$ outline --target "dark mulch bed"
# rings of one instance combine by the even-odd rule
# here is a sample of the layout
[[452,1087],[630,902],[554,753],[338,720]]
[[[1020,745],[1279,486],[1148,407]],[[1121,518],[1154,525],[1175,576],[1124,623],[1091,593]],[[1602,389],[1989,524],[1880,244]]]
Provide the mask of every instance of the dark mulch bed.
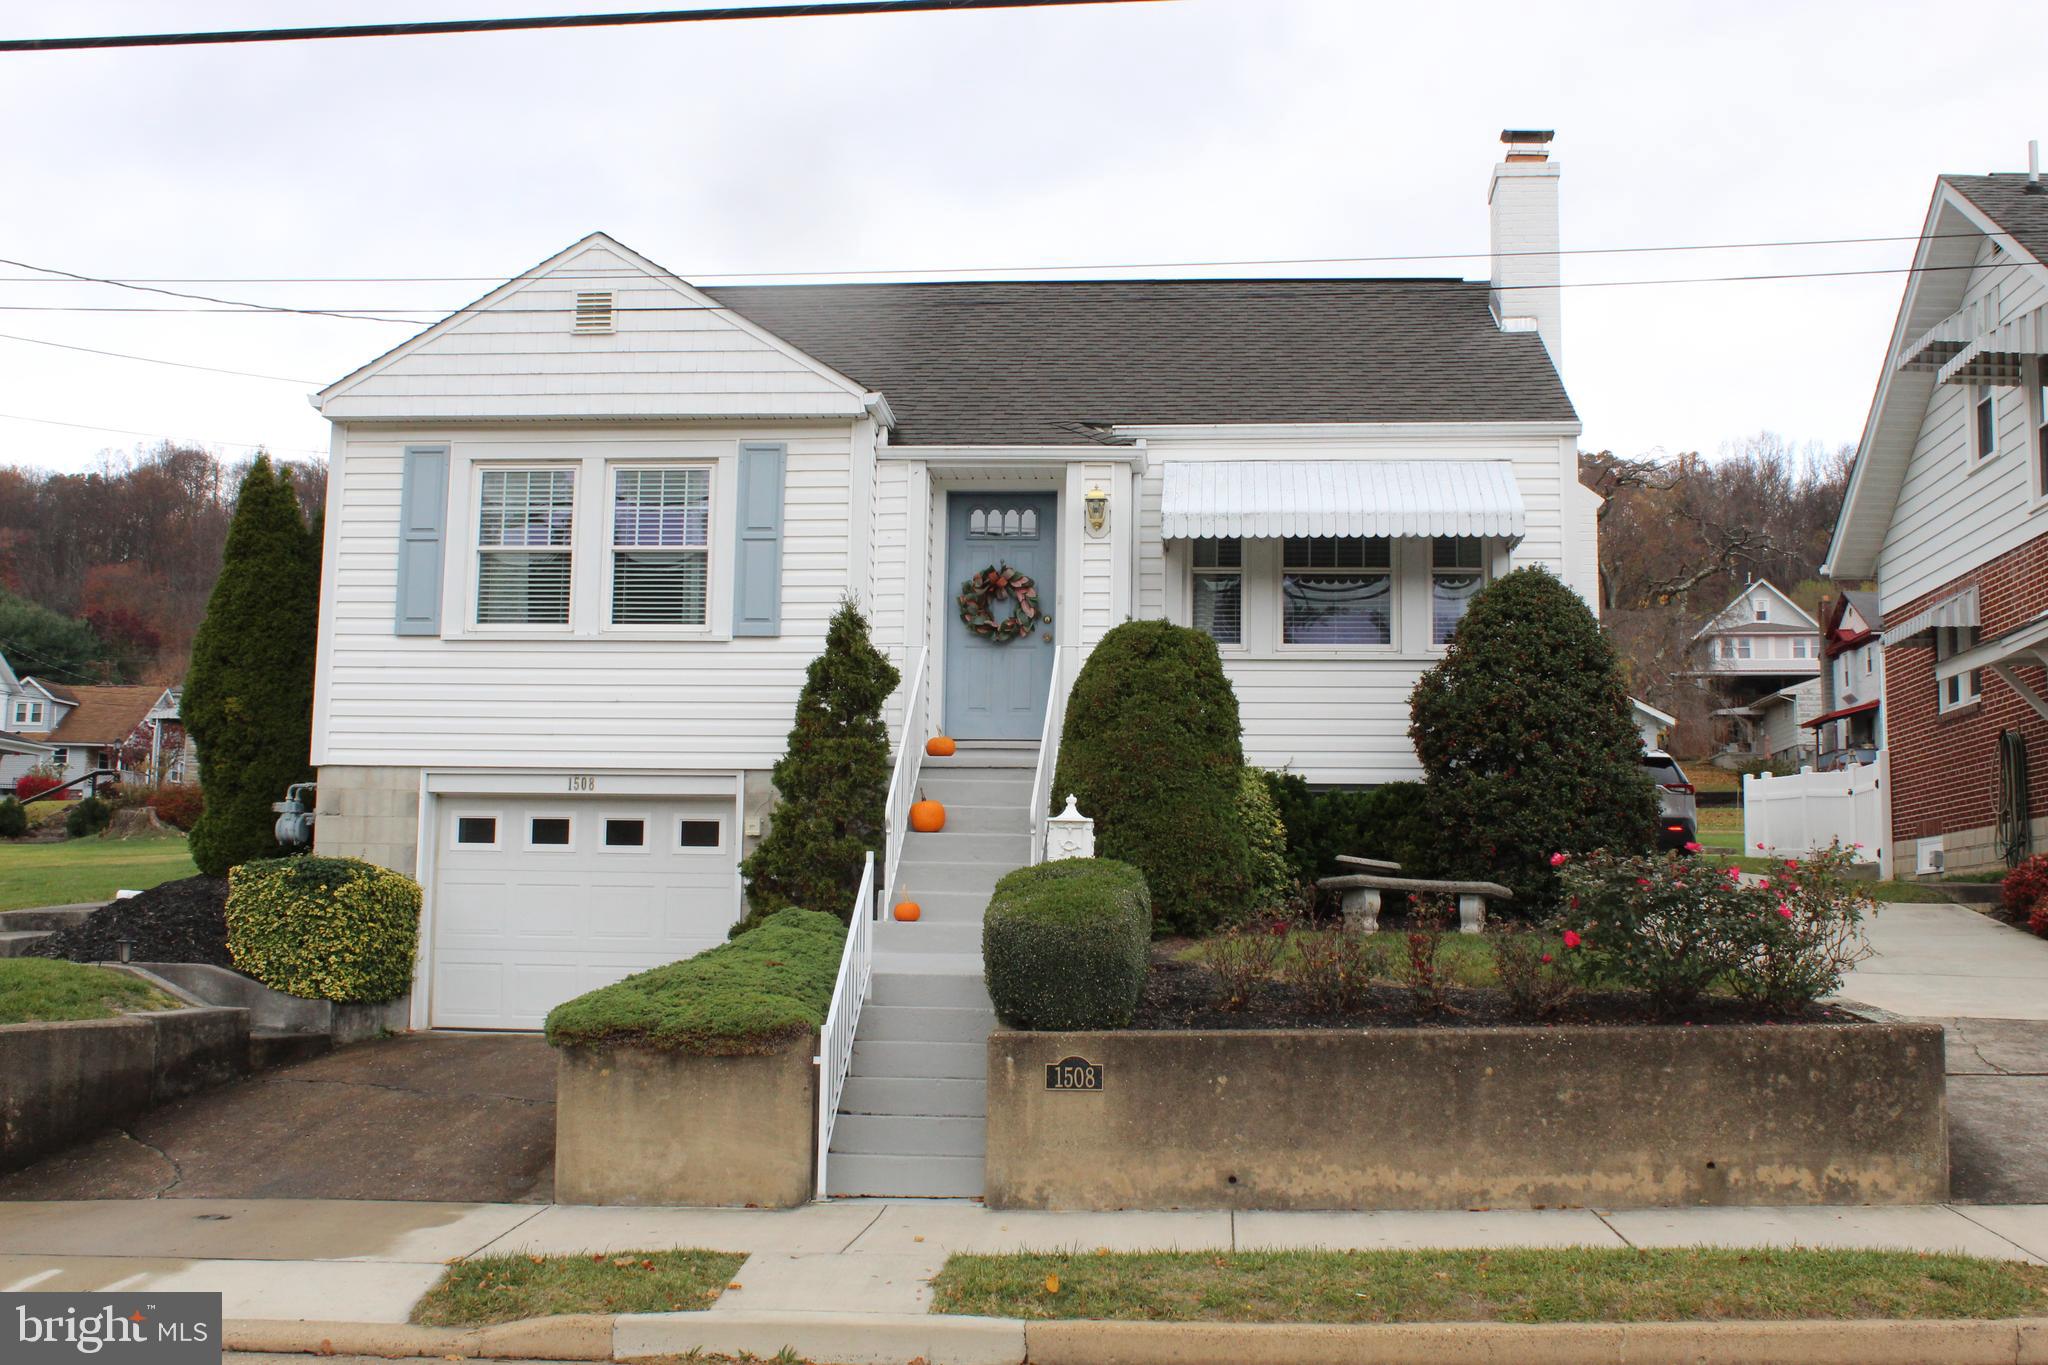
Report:
[[1279,979],[1267,984],[1248,1009],[1224,1010],[1214,976],[1205,967],[1156,952],[1131,1029],[1161,1031],[1261,1029],[1461,1028],[1503,1025],[1547,1025],[1627,1026],[1650,1024],[1716,1025],[1769,1023],[1788,1024],[1851,1024],[1863,1022],[1855,1013],[1823,1004],[1796,1016],[1766,1015],[1731,1000],[1705,1000],[1675,1020],[1654,1014],[1639,996],[1614,994],[1586,995],[1542,1021],[1518,1017],[1508,1010],[1505,994],[1493,989],[1451,988],[1447,993],[1449,1008],[1441,1013],[1421,1013],[1408,990],[1388,985],[1372,987],[1364,1009],[1350,1014],[1318,1012],[1307,1005],[1295,987]]
[[196,962],[231,968],[224,914],[227,879],[196,876],[169,882],[125,900],[117,900],[94,912],[84,923],[29,944],[27,951],[32,955],[86,962],[119,961],[121,940],[128,940],[130,960],[141,962]]

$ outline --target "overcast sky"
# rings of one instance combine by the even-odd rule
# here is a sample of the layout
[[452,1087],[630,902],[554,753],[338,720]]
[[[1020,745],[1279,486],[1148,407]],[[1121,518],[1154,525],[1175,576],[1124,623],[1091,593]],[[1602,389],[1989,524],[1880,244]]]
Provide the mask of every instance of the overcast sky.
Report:
[[[83,274],[134,278],[469,276],[476,282],[171,284],[227,297],[310,307],[448,309],[598,228],[692,279],[733,273],[1484,253],[1487,179],[1503,126],[1557,128],[1567,249],[1913,235],[1939,171],[2024,170],[2027,138],[2048,134],[2036,67],[1996,56],[2026,38],[1933,4],[1381,4],[1358,0],[1182,0],[1078,10],[769,21],[592,31],[0,56],[0,257]],[[178,305],[120,289],[29,281],[0,265],[0,461],[71,470],[160,436],[201,440],[234,457],[258,442],[293,458],[326,450],[326,431],[304,395],[411,334],[411,327],[314,317],[27,310]],[[1760,428],[1833,445],[1858,437],[1905,277],[1883,274],[1844,279],[1567,289],[1565,373],[1592,449],[1709,452]],[[0,7],[0,37],[622,10],[628,0],[71,0]],[[1569,257],[1566,282],[1901,267],[1911,245],[1891,244]],[[1142,273],[1487,274],[1478,255],[1444,262]],[[283,383],[104,358],[22,342],[21,336],[287,378]]]

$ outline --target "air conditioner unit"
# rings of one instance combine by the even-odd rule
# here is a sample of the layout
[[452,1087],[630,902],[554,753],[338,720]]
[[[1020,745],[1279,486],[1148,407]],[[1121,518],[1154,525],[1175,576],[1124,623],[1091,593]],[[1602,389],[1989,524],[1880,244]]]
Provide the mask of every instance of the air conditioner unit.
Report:
[[1917,875],[1932,875],[1941,873],[1945,866],[1944,841],[1940,838],[1920,839],[1917,844],[1916,871]]

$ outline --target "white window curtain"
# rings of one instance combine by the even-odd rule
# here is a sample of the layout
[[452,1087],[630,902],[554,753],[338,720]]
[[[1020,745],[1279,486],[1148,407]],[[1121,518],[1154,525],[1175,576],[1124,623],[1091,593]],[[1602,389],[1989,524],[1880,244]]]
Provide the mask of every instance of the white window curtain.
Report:
[[1476,538],[1438,538],[1433,541],[1431,586],[1432,606],[1432,644],[1447,645],[1471,602],[1485,582],[1484,543]]
[[707,623],[711,472],[705,467],[631,468],[617,470],[612,519],[612,623],[619,625],[668,625],[701,626]]
[[1284,540],[1282,560],[1283,642],[1292,645],[1388,645],[1392,638],[1392,603],[1391,542],[1383,538],[1335,537],[1291,537]]
[[479,499],[477,622],[484,625],[563,625],[569,622],[574,490],[574,471],[567,469],[487,469],[482,472]]
[[1237,538],[1206,538],[1193,541],[1192,621],[1195,628],[1208,632],[1220,644],[1238,645],[1243,642],[1243,570],[1242,541]]

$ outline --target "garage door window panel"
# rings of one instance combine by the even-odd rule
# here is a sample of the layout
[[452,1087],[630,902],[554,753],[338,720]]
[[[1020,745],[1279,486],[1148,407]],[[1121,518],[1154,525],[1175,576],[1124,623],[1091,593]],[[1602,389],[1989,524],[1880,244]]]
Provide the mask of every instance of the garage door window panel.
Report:
[[498,837],[498,817],[486,815],[458,816],[455,822],[454,841],[457,846],[466,849],[495,849],[499,846]]
[[647,850],[647,821],[640,817],[614,817],[604,818],[601,846],[608,853],[639,853]]
[[682,818],[678,823],[678,850],[685,853],[699,853],[717,851],[722,847],[722,836],[723,822],[715,819]]
[[566,853],[574,851],[574,817],[567,814],[536,814],[528,817],[525,846],[529,851],[548,853]]

